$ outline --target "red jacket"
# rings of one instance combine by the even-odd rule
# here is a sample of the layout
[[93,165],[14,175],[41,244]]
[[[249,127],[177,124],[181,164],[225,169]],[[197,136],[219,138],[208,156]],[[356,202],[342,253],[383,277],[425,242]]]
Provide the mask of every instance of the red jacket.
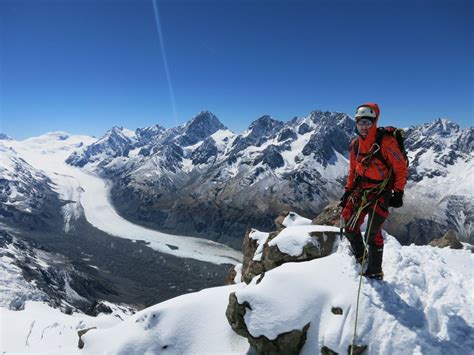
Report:
[[[371,107],[376,112],[376,117],[373,124],[365,138],[359,135],[351,142],[350,157],[350,167],[349,174],[346,186],[346,191],[351,190],[354,186],[355,180],[357,176],[362,176],[368,178],[369,182],[364,182],[360,187],[365,188],[374,186],[376,184],[369,181],[380,181],[385,179],[389,171],[389,167],[375,156],[371,160],[367,168],[364,168],[361,162],[365,155],[369,153],[373,145],[376,141],[377,123],[380,112],[378,105],[374,103],[368,103],[363,105]],[[397,191],[404,191],[407,179],[408,171],[406,162],[398,146],[396,139],[391,136],[385,135],[382,140],[381,147],[381,152],[383,157],[392,169],[393,177],[393,185],[388,187]],[[358,140],[358,148],[355,152],[354,143]]]

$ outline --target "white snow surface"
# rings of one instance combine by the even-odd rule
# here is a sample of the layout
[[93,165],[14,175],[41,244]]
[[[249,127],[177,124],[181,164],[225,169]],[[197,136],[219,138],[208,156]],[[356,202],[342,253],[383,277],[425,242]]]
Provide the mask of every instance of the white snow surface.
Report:
[[286,216],[286,217],[283,222],[283,226],[287,227],[294,226],[311,225],[311,220],[307,218],[305,218],[295,213],[291,212]]
[[340,228],[327,226],[311,225],[298,225],[298,224],[292,227],[284,229],[273,239],[267,244],[270,246],[277,246],[280,251],[292,256],[297,256],[302,254],[304,246],[315,242],[315,238],[311,238],[310,232],[317,232],[324,232],[328,231],[333,232],[338,232]]
[[217,149],[220,151],[224,150],[224,149],[229,143],[229,141],[236,137],[235,133],[227,129],[220,129],[211,135],[212,138],[216,144]]
[[263,248],[270,234],[271,233],[265,232],[263,232],[253,229],[252,230],[249,234],[249,238],[253,239],[257,241],[257,249],[253,258],[253,260],[257,261],[261,261],[262,260],[263,252]]
[[78,347],[78,337],[77,332],[80,330],[95,327],[105,329],[121,322],[119,317],[112,315],[101,315],[94,317],[76,313],[71,315],[65,314],[40,302],[27,301],[25,305],[25,309],[21,311],[14,311],[3,308],[0,308],[0,352],[8,354],[22,354],[26,353],[49,354],[67,354],[82,353]]
[[71,222],[83,213],[90,224],[99,229],[114,236],[127,239],[146,241],[149,247],[161,252],[181,257],[191,258],[218,264],[225,263],[235,264],[240,262],[241,253],[222,244],[202,239],[163,233],[142,227],[132,223],[119,216],[109,199],[109,186],[107,181],[92,173],[65,163],[66,159],[75,149],[96,142],[95,138],[87,136],[75,136],[62,132],[53,132],[42,136],[19,141],[0,141],[4,146],[11,147],[27,162],[36,169],[41,170],[51,179],[54,184],[53,188],[64,201],[71,201],[63,207],[66,232],[70,227]]
[[[60,352],[74,353],[77,337],[72,336],[79,324],[83,328],[95,325],[98,329],[90,331],[83,337],[85,344],[82,354],[142,354],[146,353],[175,354],[247,354],[249,350],[247,340],[233,332],[226,318],[225,313],[230,293],[235,292],[239,303],[249,302],[251,309],[247,309],[244,319],[251,334],[255,336],[263,335],[270,339],[276,338],[279,334],[310,325],[301,354],[318,354],[323,345],[343,355],[352,342],[359,275],[359,268],[350,252],[347,242],[343,241],[335,253],[327,257],[299,263],[287,263],[267,272],[257,285],[255,278],[249,285],[241,283],[235,285],[211,288],[178,297],[148,308],[115,325],[98,319],[95,323],[89,317],[74,315],[68,316],[42,306],[38,309],[29,306],[23,311],[14,312],[2,310],[3,324],[15,324],[11,328],[3,325],[0,351],[15,352]],[[368,345],[367,354],[471,354],[474,347],[474,254],[467,250],[440,249],[428,246],[402,246],[392,237],[384,232],[385,250],[383,266],[385,274],[385,281],[373,281],[362,279],[362,283],[356,345]],[[331,307],[340,307],[344,314],[336,315],[331,312]],[[302,226],[287,227],[293,235]],[[322,230],[332,231],[330,227],[316,226]]]

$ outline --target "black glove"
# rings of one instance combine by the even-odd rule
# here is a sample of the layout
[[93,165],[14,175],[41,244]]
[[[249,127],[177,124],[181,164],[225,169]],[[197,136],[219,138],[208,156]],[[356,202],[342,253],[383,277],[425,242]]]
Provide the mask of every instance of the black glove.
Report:
[[404,192],[402,191],[394,191],[389,203],[390,208],[391,207],[398,208],[403,206],[403,196]]
[[338,206],[344,208],[346,204],[348,199],[349,199],[351,193],[349,191],[345,191],[345,192],[341,198],[340,199],[340,204],[339,202]]

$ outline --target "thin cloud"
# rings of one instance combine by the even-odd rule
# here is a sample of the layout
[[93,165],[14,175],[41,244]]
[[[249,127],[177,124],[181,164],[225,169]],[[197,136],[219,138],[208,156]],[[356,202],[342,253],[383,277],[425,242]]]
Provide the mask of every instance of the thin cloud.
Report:
[[162,32],[158,8],[156,0],[152,0],[154,11],[155,20],[158,33],[161,50],[162,57],[165,69],[165,70],[171,103],[175,125],[178,125],[178,118],[174,93],[171,77],[168,65],[167,59]]

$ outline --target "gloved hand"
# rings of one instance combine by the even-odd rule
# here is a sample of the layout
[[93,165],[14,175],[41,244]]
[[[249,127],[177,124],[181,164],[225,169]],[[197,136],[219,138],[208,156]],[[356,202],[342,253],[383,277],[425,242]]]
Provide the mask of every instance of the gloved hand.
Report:
[[347,201],[349,198],[351,193],[349,191],[345,191],[345,192],[341,198],[340,199],[340,203],[338,205],[339,207],[344,208],[347,203]]
[[389,203],[390,208],[391,207],[398,208],[403,206],[403,196],[404,192],[402,191],[394,191]]

